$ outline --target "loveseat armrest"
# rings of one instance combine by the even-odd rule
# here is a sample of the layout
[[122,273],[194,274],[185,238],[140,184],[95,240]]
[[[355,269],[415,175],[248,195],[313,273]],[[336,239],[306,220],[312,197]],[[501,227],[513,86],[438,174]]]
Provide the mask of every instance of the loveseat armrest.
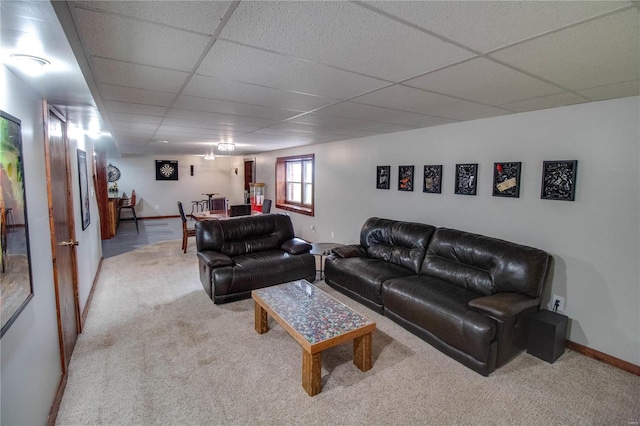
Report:
[[198,258],[208,267],[212,269],[218,267],[231,266],[235,265],[235,261],[228,256],[220,252],[207,250],[208,251],[201,251],[197,253]]
[[359,257],[367,257],[367,253],[366,249],[362,246],[358,244],[348,245],[336,247],[332,248],[331,252],[338,257],[342,258]]
[[524,294],[516,293],[502,292],[489,296],[481,297],[471,300],[468,304],[469,308],[481,313],[495,318],[504,319],[513,317],[527,310],[537,306],[539,303],[539,298],[532,298]]
[[286,241],[282,244],[281,249],[292,255],[297,255],[307,253],[312,249],[312,246],[303,240],[296,237]]

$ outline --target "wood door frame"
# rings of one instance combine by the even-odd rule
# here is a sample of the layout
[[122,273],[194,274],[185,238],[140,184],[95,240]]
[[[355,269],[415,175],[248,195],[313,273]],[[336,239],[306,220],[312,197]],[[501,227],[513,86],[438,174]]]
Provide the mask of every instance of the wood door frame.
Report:
[[[60,357],[63,376],[67,373],[68,360],[65,355],[60,303],[59,284],[57,266],[57,250],[58,246],[55,231],[55,223],[53,211],[53,199],[51,187],[51,171],[50,164],[51,154],[50,149],[49,118],[50,112],[63,122],[63,139],[65,147],[65,153],[67,197],[67,221],[69,228],[69,235],[72,240],[76,240],[75,227],[75,220],[72,193],[71,164],[69,152],[69,143],[67,131],[67,122],[65,117],[45,100],[43,103],[45,164],[46,174],[49,220],[54,282],[60,351]],[[78,266],[76,249],[74,246],[71,251],[73,288],[76,319],[77,334],[81,334],[82,326],[80,311],[78,281]]]

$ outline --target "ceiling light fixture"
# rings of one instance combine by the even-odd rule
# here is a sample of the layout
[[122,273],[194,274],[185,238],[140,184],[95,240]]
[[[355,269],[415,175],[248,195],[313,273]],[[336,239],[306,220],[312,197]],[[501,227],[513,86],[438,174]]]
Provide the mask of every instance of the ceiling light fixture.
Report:
[[204,155],[204,159],[207,160],[215,160],[215,156],[212,152],[211,154],[208,154]]
[[217,149],[220,151],[226,152],[230,152],[235,150],[235,144],[231,143],[220,143],[217,145]]
[[45,70],[45,68],[51,64],[50,61],[43,58],[31,55],[21,54],[13,54],[9,55],[11,62],[21,70],[27,74],[33,76],[37,76],[43,74]]

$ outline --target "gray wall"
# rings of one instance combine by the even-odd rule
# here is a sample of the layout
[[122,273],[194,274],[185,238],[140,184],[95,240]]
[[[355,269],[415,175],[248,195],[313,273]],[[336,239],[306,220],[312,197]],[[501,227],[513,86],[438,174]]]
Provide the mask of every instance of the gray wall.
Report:
[[[138,217],[173,216],[178,214],[176,202],[181,201],[187,215],[191,210],[191,201],[207,199],[203,193],[220,193],[219,197],[227,197],[232,205],[242,203],[244,186],[243,159],[239,157],[218,157],[214,160],[205,160],[201,157],[195,156],[128,156],[120,158],[109,158],[108,162],[117,167],[121,172],[121,177],[117,182],[119,191],[124,191],[129,197],[133,188],[137,192],[136,213]],[[155,181],[155,160],[178,160],[179,181]],[[190,165],[194,165],[194,176],[190,176]],[[238,174],[233,170],[238,167]]]
[[[0,66],[0,109],[22,120],[22,132],[25,167],[25,179],[34,293],[34,297],[3,337],[1,341],[1,424],[45,424],[61,377],[61,372],[53,276],[45,169],[42,106],[40,97],[3,66]],[[84,309],[102,255],[98,214],[93,183],[91,178],[89,182],[91,224],[84,232],[79,218],[75,223],[76,237],[80,244],[78,255],[78,280],[81,309]],[[79,190],[76,151],[78,147],[86,151],[90,176],[92,175],[91,158],[93,147],[91,141],[70,141],[72,187],[75,216],[80,217]]]
[[[373,216],[416,221],[484,234],[547,250],[556,258],[553,286],[545,293],[545,304],[552,293],[565,297],[567,314],[571,319],[570,340],[636,364],[640,365],[640,250],[639,97],[627,98],[511,115],[275,152],[258,156],[258,175],[267,179],[266,197],[274,198],[275,160],[278,156],[315,153],[316,203],[315,218],[292,213],[297,235],[312,241],[358,242],[360,228],[367,218]],[[569,160],[578,159],[576,202],[540,200],[541,169],[543,160]],[[522,161],[521,195],[519,199],[492,197],[491,192],[493,162]],[[479,163],[478,196],[465,196],[453,194],[455,163]],[[422,167],[426,164],[443,164],[443,194],[422,194]],[[417,181],[414,192],[399,192],[397,188],[398,165],[415,165]],[[376,165],[392,165],[391,190],[375,190]]]

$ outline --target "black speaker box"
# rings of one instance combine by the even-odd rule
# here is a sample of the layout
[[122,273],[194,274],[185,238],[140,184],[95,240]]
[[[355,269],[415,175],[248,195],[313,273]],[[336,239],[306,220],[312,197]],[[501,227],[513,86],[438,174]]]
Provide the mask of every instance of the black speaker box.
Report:
[[532,355],[545,361],[551,363],[555,362],[564,352],[566,344],[566,340],[568,320],[567,316],[546,310],[541,310],[530,318],[527,352]]

